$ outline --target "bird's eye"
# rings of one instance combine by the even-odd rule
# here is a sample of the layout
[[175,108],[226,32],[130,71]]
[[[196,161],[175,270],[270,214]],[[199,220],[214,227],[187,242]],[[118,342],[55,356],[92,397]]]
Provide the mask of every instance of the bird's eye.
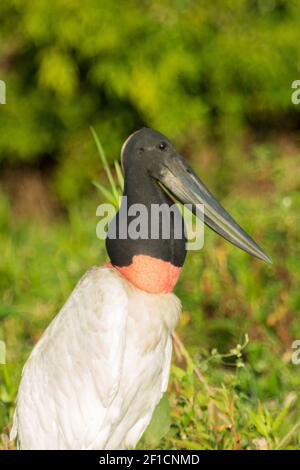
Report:
[[166,150],[167,146],[168,146],[166,142],[160,142],[158,146],[159,149],[163,151]]

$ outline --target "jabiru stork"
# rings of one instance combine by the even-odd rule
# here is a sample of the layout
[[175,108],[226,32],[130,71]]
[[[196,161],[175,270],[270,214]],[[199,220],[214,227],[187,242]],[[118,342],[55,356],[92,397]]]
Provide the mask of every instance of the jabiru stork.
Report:
[[[180,316],[181,304],[173,291],[185,259],[186,252],[184,235],[178,240],[171,229],[170,239],[136,239],[107,236],[106,246],[111,265],[93,267],[83,276],[58,314],[52,321],[34,348],[23,369],[17,400],[11,437],[16,437],[19,449],[125,449],[134,448],[150,421],[154,410],[167,388],[172,350],[172,333]],[[236,246],[267,263],[270,258],[234,220],[215,198],[165,136],[151,128],[142,128],[128,137],[121,150],[121,160],[124,173],[124,193],[127,197],[127,206],[140,202],[149,208],[151,204],[173,205],[172,196],[184,204],[204,203],[204,221],[209,227]],[[118,227],[120,221],[120,209],[114,221]],[[158,222],[150,220],[150,225]]]

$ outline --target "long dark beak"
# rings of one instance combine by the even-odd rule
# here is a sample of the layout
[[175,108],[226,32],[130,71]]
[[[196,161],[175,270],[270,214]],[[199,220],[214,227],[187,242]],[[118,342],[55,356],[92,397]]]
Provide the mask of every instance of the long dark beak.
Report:
[[174,197],[184,204],[193,204],[193,213],[197,215],[196,204],[204,204],[204,222],[217,233],[234,245],[254,256],[268,263],[272,262],[268,256],[257,244],[238,224],[222,206],[197,176],[193,170],[179,154],[176,154],[164,161],[157,178],[171,193]]

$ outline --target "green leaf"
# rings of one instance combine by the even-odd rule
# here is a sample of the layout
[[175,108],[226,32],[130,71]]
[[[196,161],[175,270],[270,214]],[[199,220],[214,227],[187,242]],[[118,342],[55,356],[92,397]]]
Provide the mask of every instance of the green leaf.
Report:
[[114,205],[116,205],[116,202],[113,196],[104,186],[99,183],[95,181],[92,181],[93,185],[101,192],[106,199]]
[[124,179],[122,171],[118,161],[116,160],[114,163],[115,168],[118,181],[119,186],[122,192],[123,192],[124,188]]
[[268,430],[266,425],[264,417],[261,413],[261,412],[260,408],[257,415],[254,411],[250,410],[249,411],[250,418],[252,422],[252,423],[256,428],[259,433],[265,437],[268,438],[269,436]]
[[142,439],[142,444],[152,448],[157,447],[160,441],[167,433],[170,427],[171,422],[170,415],[170,407],[168,399],[165,393],[156,408],[152,416],[151,422],[144,433]]
[[91,131],[94,139],[104,168],[110,184],[112,191],[114,197],[117,203],[118,203],[119,196],[115,183],[114,179],[109,166],[101,143],[94,129],[91,126]]
[[272,428],[273,432],[276,432],[279,428],[283,421],[289,409],[292,402],[291,400],[280,412],[274,420],[272,424]]

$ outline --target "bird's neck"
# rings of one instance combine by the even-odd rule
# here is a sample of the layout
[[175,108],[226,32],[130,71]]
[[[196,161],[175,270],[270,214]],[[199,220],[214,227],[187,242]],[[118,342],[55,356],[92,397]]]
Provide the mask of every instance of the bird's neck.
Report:
[[124,180],[124,190],[123,195],[127,197],[131,204],[137,203],[141,203],[148,207],[154,204],[168,203],[169,199],[167,195],[159,185],[157,181],[152,178],[148,173],[144,166],[139,167],[137,166],[133,168],[129,168],[125,173]]
[[[137,287],[147,292],[156,293],[168,292],[172,291],[178,279],[185,257],[185,242],[183,222],[180,212],[173,202],[156,181],[147,174],[137,171],[125,175],[125,181],[123,197],[120,209],[109,229],[109,233],[106,242],[107,251],[113,266],[133,284]],[[175,226],[182,224],[182,234],[180,238],[175,237]],[[169,224],[169,233],[164,232],[167,225],[163,228],[163,223]],[[124,239],[124,225],[126,236]],[[112,227],[116,229],[113,234]]]

